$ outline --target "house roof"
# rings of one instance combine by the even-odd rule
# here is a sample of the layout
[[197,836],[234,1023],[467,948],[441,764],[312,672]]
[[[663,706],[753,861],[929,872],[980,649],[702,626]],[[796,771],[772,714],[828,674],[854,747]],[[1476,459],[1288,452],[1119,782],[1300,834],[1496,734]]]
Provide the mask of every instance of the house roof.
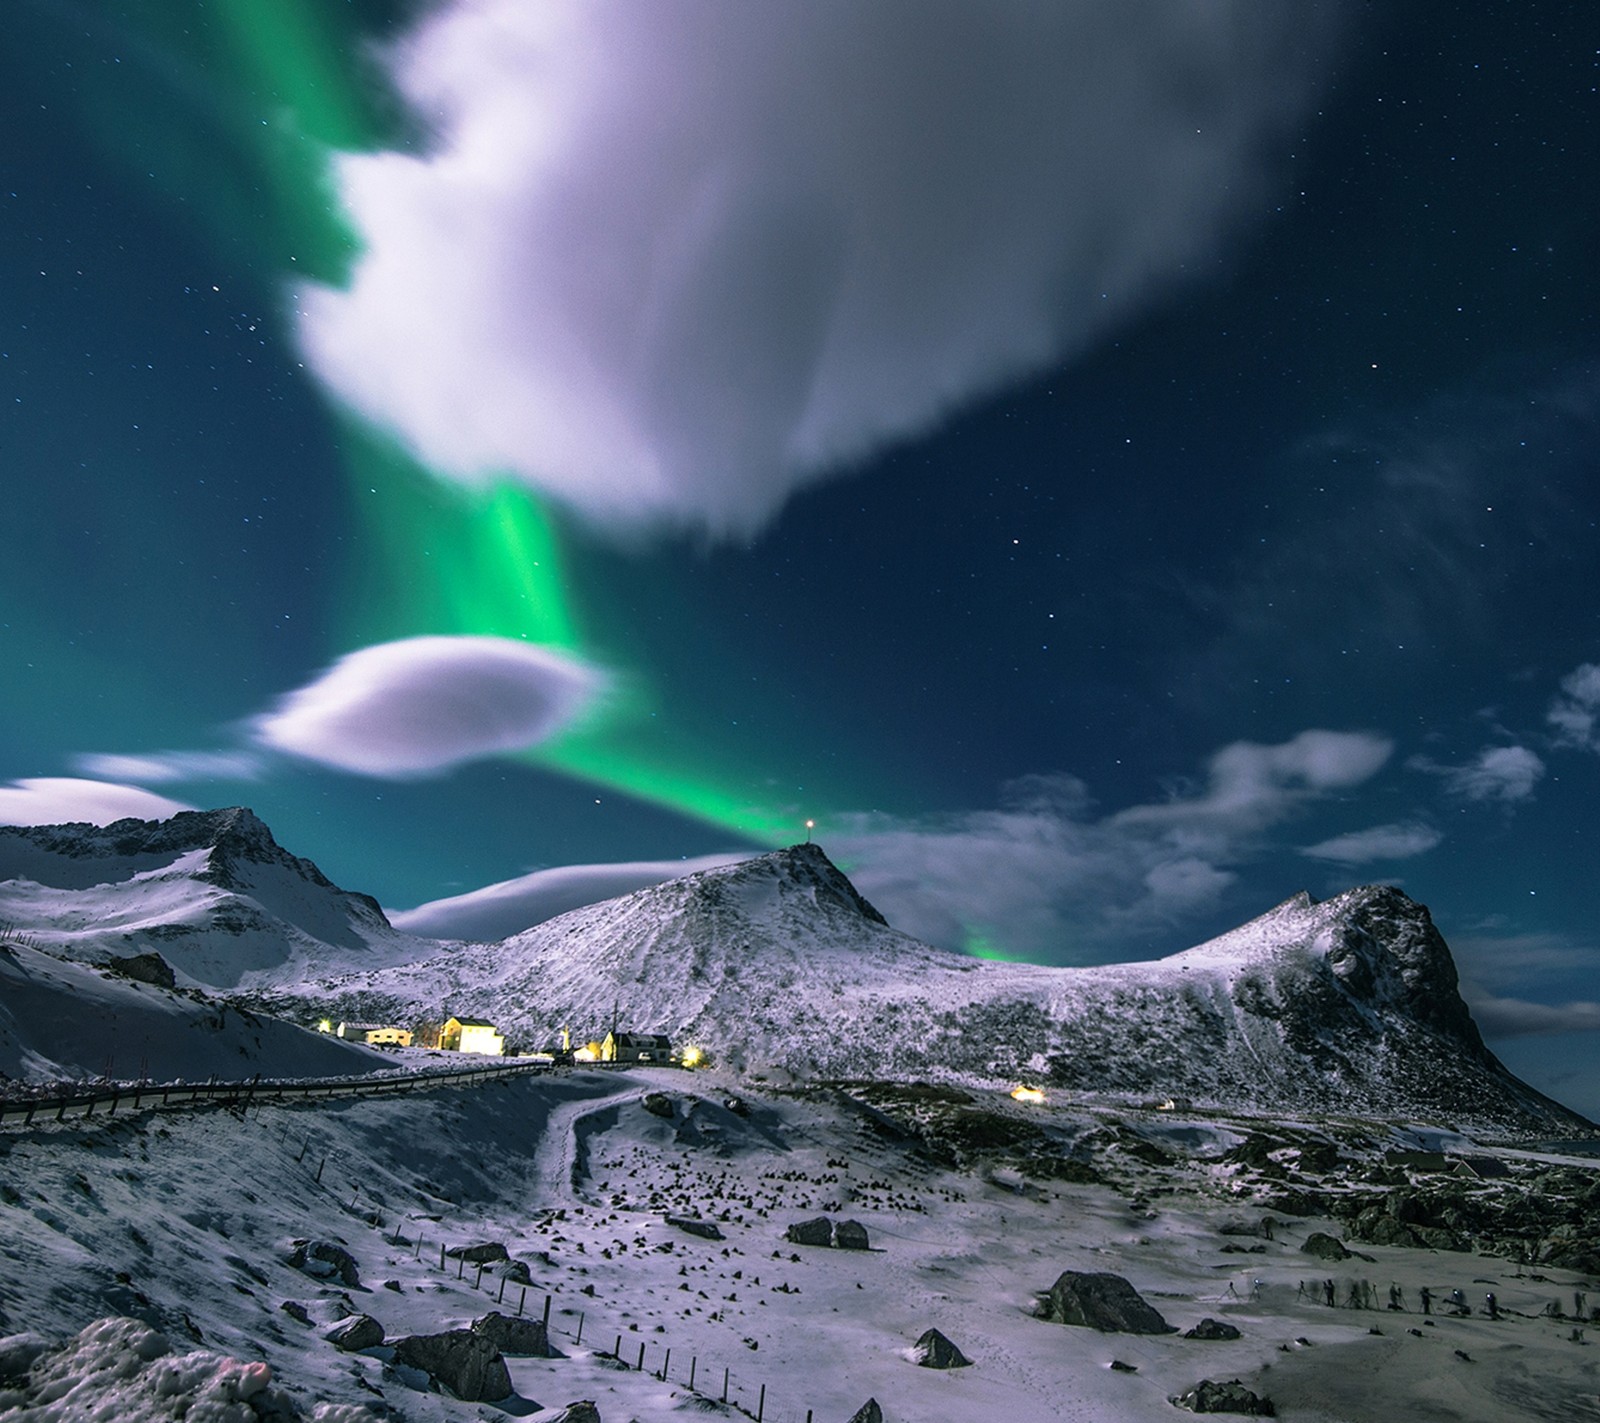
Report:
[[452,1017],[449,1021],[455,1022],[459,1027],[477,1027],[494,1029],[495,1025],[488,1020],[472,1017]]

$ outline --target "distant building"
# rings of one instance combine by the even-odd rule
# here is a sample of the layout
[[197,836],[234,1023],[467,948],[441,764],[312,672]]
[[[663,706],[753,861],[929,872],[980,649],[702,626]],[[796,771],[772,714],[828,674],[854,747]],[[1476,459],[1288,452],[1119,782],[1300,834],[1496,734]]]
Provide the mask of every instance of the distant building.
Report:
[[439,1045],[444,1050],[495,1056],[504,1055],[504,1038],[489,1021],[475,1018],[462,1018],[453,1016],[446,1021],[441,1030]]
[[394,1045],[404,1047],[412,1046],[413,1033],[408,1029],[393,1025],[341,1022],[337,1029],[337,1036],[344,1040],[359,1041],[371,1046]]
[[650,1034],[612,1031],[601,1045],[601,1061],[621,1063],[653,1063],[666,1064],[672,1061],[671,1041],[666,1034]]

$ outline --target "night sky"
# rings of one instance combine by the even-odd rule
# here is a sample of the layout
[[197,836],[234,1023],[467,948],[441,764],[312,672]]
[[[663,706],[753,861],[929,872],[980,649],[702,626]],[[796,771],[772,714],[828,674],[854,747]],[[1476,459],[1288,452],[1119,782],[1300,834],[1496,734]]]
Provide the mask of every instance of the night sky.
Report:
[[0,57],[0,520],[0,822],[45,823],[245,803],[335,880],[402,909],[550,867],[674,861],[817,838],[899,928],[971,953],[1066,964],[1157,956],[1189,946],[1289,897],[1387,880],[1432,907],[1490,1042],[1516,1071],[1580,1109],[1600,1114],[1595,795],[1600,792],[1600,185],[1600,22],[1587,5],[1148,1],[1037,4],[511,0],[14,0]]

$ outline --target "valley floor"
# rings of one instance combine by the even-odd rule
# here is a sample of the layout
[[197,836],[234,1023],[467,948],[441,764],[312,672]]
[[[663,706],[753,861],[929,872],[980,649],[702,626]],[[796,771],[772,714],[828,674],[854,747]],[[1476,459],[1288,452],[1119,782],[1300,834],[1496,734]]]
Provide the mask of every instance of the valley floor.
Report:
[[[1263,1213],[1200,1153],[1184,1171],[1134,1166],[1086,1184],[955,1163],[834,1091],[795,1091],[666,1070],[582,1072],[400,1098],[259,1109],[242,1116],[213,1107],[0,1133],[0,1333],[62,1338],[107,1315],[134,1315],[166,1332],[178,1354],[201,1348],[266,1363],[306,1416],[321,1402],[325,1418],[498,1419],[590,1398],[606,1423],[742,1411],[779,1423],[844,1423],[872,1396],[890,1423],[1181,1418],[1169,1400],[1204,1379],[1238,1379],[1303,1423],[1600,1418],[1600,1353],[1573,1311],[1596,1280],[1467,1253],[1356,1245],[1364,1255],[1329,1264],[1300,1249],[1313,1231],[1343,1232],[1329,1219],[1278,1219],[1269,1239],[1259,1232]],[[352,1311],[373,1315],[389,1337],[462,1327],[493,1309],[542,1317],[548,1296],[556,1358],[508,1358],[515,1396],[498,1404],[465,1403],[425,1390],[420,1374],[394,1367],[384,1346],[340,1354],[322,1334]],[[1180,1332],[1211,1316],[1240,1329],[1237,1341],[1099,1333],[1035,1319],[1034,1298],[1065,1269],[1123,1274]],[[360,1285],[317,1279],[287,1264],[293,1240],[341,1241],[359,1264]],[[866,1226],[869,1251],[800,1246],[784,1239],[786,1226],[824,1214]],[[972,1363],[946,1372],[916,1366],[910,1349],[930,1326],[952,1339]],[[502,1243],[531,1284],[446,1256],[440,1247]],[[2,1383],[8,1346],[0,1343],[0,1418],[46,1417]],[[703,1239],[667,1223],[677,1213],[714,1219],[724,1239]],[[1196,1122],[1177,1130],[1201,1143],[1231,1140],[1229,1127]],[[1378,1310],[1326,1306],[1328,1279],[1341,1306],[1368,1286]],[[1475,1312],[1459,1319],[1440,1312],[1457,1288]],[[1429,1320],[1419,1312],[1424,1285],[1440,1302]],[[1481,1312],[1491,1290],[1504,1317]],[[90,1388],[133,1388],[108,1376]],[[1393,1285],[1405,1309],[1385,1309]]]

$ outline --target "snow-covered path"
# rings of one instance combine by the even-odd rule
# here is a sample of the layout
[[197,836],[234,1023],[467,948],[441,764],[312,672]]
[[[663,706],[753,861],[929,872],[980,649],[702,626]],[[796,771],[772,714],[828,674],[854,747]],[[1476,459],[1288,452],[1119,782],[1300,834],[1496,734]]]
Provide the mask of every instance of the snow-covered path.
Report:
[[642,1098],[652,1087],[618,1075],[614,1091],[602,1097],[577,1100],[560,1104],[552,1109],[546,1121],[544,1136],[538,1153],[533,1198],[541,1207],[562,1208],[583,1204],[577,1183],[581,1140],[598,1125],[589,1119],[612,1113],[623,1104]]

